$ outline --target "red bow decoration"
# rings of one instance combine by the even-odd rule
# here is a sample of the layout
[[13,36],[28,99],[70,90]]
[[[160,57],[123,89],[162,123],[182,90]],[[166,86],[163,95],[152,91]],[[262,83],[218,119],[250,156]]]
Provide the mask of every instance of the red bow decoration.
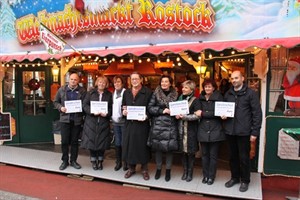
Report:
[[83,16],[84,14],[85,11],[84,10],[84,1],[82,0],[75,0],[75,7]]

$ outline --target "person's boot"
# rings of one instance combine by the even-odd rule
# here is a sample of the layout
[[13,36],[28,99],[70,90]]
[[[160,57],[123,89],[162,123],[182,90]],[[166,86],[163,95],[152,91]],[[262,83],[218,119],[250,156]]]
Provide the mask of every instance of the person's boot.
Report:
[[114,169],[116,171],[118,171],[122,166],[121,155],[122,157],[122,150],[120,146],[116,146],[115,148],[116,158],[116,165]]
[[98,170],[98,162],[96,157],[91,156],[90,159],[92,166],[92,167],[94,170]]
[[183,174],[181,179],[184,180],[188,179],[187,178],[188,168],[188,157],[186,153],[183,153],[182,161],[183,167]]
[[98,170],[98,164],[96,160],[95,161],[91,161],[92,165],[92,167],[94,170]]
[[171,177],[171,169],[166,169],[165,180],[166,182],[170,181]]
[[99,160],[98,163],[98,168],[99,170],[103,170],[103,160]]
[[186,181],[189,182],[193,179],[193,166],[194,168],[195,155],[193,154],[189,154],[188,157],[188,171]]
[[129,169],[128,165],[126,161],[124,161],[123,166],[123,171],[127,171]]
[[161,174],[161,169],[157,169],[155,175],[155,179],[158,180],[160,178]]

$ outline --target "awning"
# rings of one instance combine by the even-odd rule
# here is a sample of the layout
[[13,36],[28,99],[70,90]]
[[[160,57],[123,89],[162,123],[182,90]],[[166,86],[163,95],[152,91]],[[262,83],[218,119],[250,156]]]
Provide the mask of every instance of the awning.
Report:
[[[218,51],[221,51],[228,48],[233,48],[238,50],[242,50],[251,47],[257,47],[267,49],[275,45],[280,45],[287,48],[291,48],[296,46],[300,44],[300,35],[299,37],[283,38],[263,39],[249,40],[229,41],[207,42],[180,43],[164,44],[151,45],[139,46],[132,46],[116,47],[112,48],[108,47],[96,49],[85,49],[80,52],[86,55],[97,55],[103,57],[109,55],[114,55],[120,57],[124,55],[129,53],[138,56],[147,53],[158,55],[166,51],[175,53],[179,53],[187,50],[195,52],[200,52],[205,49],[210,49]],[[63,54],[55,55],[50,55],[46,52],[34,52],[30,53],[18,54],[0,55],[0,62],[6,62],[15,61],[20,62],[26,59],[30,61],[34,61],[36,59],[47,60],[51,58],[58,59],[73,54],[74,52],[70,50],[66,50]]]

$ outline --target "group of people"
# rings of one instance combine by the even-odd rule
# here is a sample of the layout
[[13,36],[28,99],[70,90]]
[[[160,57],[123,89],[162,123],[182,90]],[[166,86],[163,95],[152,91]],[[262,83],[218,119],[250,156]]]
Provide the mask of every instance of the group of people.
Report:
[[[69,164],[78,170],[82,167],[77,163],[78,149],[78,139],[82,123],[83,129],[81,146],[89,150],[93,170],[103,169],[104,152],[110,147],[110,120],[112,120],[113,130],[115,138],[116,164],[114,170],[118,170],[123,167],[126,172],[124,177],[129,178],[136,173],[136,166],[140,163],[143,180],[149,180],[148,165],[153,150],[155,156],[156,170],[154,179],[159,179],[162,173],[163,157],[165,157],[165,181],[170,181],[173,156],[174,150],[182,153],[183,174],[181,179],[190,182],[193,178],[193,171],[196,153],[199,149],[199,142],[201,147],[202,157],[203,184],[213,185],[216,175],[218,154],[220,143],[226,139],[229,143],[231,178],[224,186],[228,188],[240,182],[240,192],[247,192],[250,181],[250,143],[256,140],[259,134],[262,120],[262,113],[259,99],[256,93],[245,85],[244,77],[240,71],[234,71],[231,75],[231,86],[224,96],[219,90],[216,83],[213,79],[205,79],[202,85],[203,89],[199,97],[195,97],[196,83],[191,80],[183,81],[181,95],[179,95],[173,85],[173,79],[168,75],[162,75],[158,86],[153,92],[147,87],[142,85],[143,79],[141,74],[135,72],[130,75],[131,88],[126,89],[122,76],[115,76],[113,80],[115,90],[113,94],[107,90],[109,81],[105,76],[99,76],[96,81],[95,88],[87,92],[79,85],[79,78],[76,73],[72,73],[68,84],[59,89],[54,101],[55,108],[60,111],[60,115],[62,142],[62,163],[59,170],[64,170]],[[215,116],[215,103],[220,101],[235,102],[235,117]],[[189,114],[171,115],[170,103],[186,99],[188,106]],[[129,106],[141,106],[145,108],[145,117],[138,120],[127,119]],[[71,100],[81,100],[83,112],[69,113],[63,103]],[[91,113],[91,101],[100,101],[107,102],[107,112]],[[69,159],[69,144],[71,148],[71,155]],[[83,123],[83,115],[85,119]]]

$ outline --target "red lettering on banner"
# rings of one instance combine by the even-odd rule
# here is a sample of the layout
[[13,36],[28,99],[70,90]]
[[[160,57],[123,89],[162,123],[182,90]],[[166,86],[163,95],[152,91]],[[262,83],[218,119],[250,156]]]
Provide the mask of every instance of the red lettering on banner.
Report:
[[75,9],[73,8],[71,4],[66,4],[64,10],[53,13],[48,13],[44,10],[38,12],[37,17],[32,14],[17,19],[15,24],[18,40],[23,44],[30,42],[39,40],[39,22],[43,23],[53,32],[58,35],[70,34],[74,35],[80,32],[92,30],[100,30],[111,29],[115,27],[119,27],[125,29],[133,28],[135,26],[139,27],[168,29],[173,28],[209,32],[213,30],[215,24],[214,17],[215,13],[207,0],[198,0],[194,6],[180,1],[170,1],[165,4],[159,2],[155,4],[152,0],[138,0],[138,3],[129,1],[125,1],[114,6],[107,11],[107,12],[94,14],[90,12],[87,12],[83,15]]

